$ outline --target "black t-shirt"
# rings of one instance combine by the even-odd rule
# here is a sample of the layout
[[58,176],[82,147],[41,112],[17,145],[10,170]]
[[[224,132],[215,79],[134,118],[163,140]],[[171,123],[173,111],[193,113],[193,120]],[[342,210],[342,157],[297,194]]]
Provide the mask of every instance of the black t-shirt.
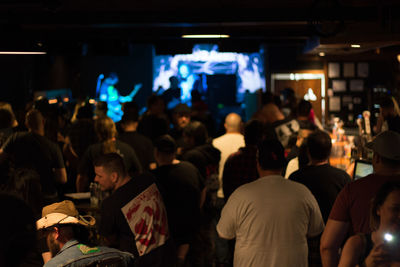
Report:
[[[82,158],[79,165],[78,172],[80,174],[87,175],[90,181],[93,181],[95,175],[94,170],[94,162],[96,158],[102,155],[102,143],[98,143],[92,145],[87,149]],[[140,162],[134,150],[127,144],[116,139],[115,143],[117,152],[123,159],[125,164],[126,170],[131,174],[139,173],[142,172],[142,167]]]
[[190,243],[198,226],[200,193],[204,185],[200,174],[196,167],[191,164],[192,163],[182,161],[181,163],[168,165],[159,167],[153,171],[163,191],[161,191],[167,211],[169,224],[174,241],[177,245]]
[[297,120],[298,124],[299,122],[300,129],[306,129],[313,130],[317,129],[317,126],[315,124],[308,120]]
[[141,163],[143,170],[149,170],[149,164],[155,162],[154,155],[154,148],[152,143],[150,139],[143,135],[135,131],[133,132],[124,132],[120,134],[119,135],[118,139],[130,145],[135,151],[138,156],[139,154],[139,159]]
[[400,116],[388,116],[386,119],[388,126],[389,130],[398,132],[399,134],[400,132]]
[[13,128],[9,127],[11,128],[6,128],[0,129],[0,146],[3,146],[9,137],[15,132],[15,128]]
[[81,157],[90,145],[96,143],[96,133],[95,133],[93,120],[89,119],[79,119],[70,125],[67,135],[70,139],[72,147],[78,156]]
[[150,115],[145,114],[140,120],[137,129],[138,132],[144,135],[149,138],[154,142],[158,137],[162,135],[167,134],[169,127],[168,121],[165,118],[150,114]]
[[300,129],[300,128],[299,124],[297,120],[288,118],[283,120],[277,121],[271,124],[266,124],[264,128],[264,134],[267,139],[278,139],[284,147],[288,147],[289,141],[292,136],[297,134]]
[[185,143],[183,137],[183,129],[179,128],[179,126],[174,125],[174,127],[169,130],[168,134],[172,137],[173,137],[177,145],[177,147],[179,147],[183,148],[185,145]]
[[310,190],[316,199],[319,205],[324,222],[326,222],[329,216],[329,214],[337,196],[341,190],[345,185],[351,181],[349,175],[344,171],[333,167],[328,164],[317,166],[307,166],[295,172],[290,175],[289,179],[303,184]]
[[119,188],[103,201],[101,209],[101,219],[99,229],[100,234],[105,237],[116,236],[118,243],[117,248],[123,251],[128,251],[138,257],[135,266],[167,266],[171,256],[174,257],[172,245],[169,240],[169,233],[166,210],[162,198],[155,181],[154,176],[147,172],[133,178],[127,183]]
[[204,144],[189,150],[182,155],[182,159],[191,163],[198,168],[201,174],[206,180],[213,174],[218,173],[219,164],[220,158],[220,151],[214,147],[210,144]]
[[4,152],[9,153],[12,157],[16,168],[25,168],[35,170],[39,175],[43,194],[49,196],[57,194],[55,174],[54,174],[53,169],[65,168],[61,151],[57,145],[43,136],[30,132],[17,132],[10,136],[3,147]]

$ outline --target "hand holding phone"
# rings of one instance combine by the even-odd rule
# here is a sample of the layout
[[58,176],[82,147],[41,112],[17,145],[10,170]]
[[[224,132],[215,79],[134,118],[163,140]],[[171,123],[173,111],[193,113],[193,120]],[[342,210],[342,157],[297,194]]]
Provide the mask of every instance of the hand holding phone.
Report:
[[383,241],[385,242],[379,244],[375,244],[374,246],[365,260],[364,263],[366,267],[375,267],[382,266],[382,265],[390,263],[392,261],[391,254],[389,251],[389,245],[385,243],[387,241]]
[[384,235],[384,239],[385,243],[392,243],[394,240],[394,236],[390,233],[385,233]]
[[398,239],[396,235],[393,234],[388,232],[389,233],[385,233],[383,237],[384,241],[384,243],[383,243],[386,249],[390,254],[391,257],[393,261],[399,261],[400,259],[400,244]]

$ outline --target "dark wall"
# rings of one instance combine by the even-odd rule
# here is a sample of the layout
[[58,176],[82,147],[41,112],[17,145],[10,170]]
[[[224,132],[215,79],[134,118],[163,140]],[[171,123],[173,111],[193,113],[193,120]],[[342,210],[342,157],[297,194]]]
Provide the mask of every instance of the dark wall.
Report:
[[318,69],[322,70],[324,68],[323,61],[318,61],[302,60],[301,58],[303,54],[303,50],[299,47],[281,46],[283,47],[268,47],[268,57],[267,61],[265,65],[268,66],[271,73],[284,72],[303,70],[316,70]]
[[33,89],[32,79],[34,75],[35,61],[35,56],[7,55],[0,55],[0,78],[1,82],[0,89],[0,101],[4,101],[9,102],[13,104],[13,106],[18,105],[22,105],[28,100],[29,96]]
[[114,56],[110,55],[94,56],[68,55],[37,55],[33,56],[17,55],[13,56],[9,55],[0,56],[0,78],[2,82],[0,93],[0,101],[6,101],[11,103],[14,107],[19,106],[24,106],[27,102],[31,100],[35,91],[45,91],[64,88],[70,88],[74,98],[83,98],[87,96],[93,97],[95,93],[97,78],[100,73],[107,74],[112,71],[117,73],[119,77],[119,82],[116,86],[122,95],[129,93],[133,88],[135,83],[142,83],[143,87],[139,92],[135,99],[141,107],[145,105],[147,97],[151,94],[153,66],[153,59],[154,49],[152,45],[133,45],[129,55],[125,56]]
[[98,75],[102,72],[106,77],[111,72],[118,73],[119,81],[116,87],[122,95],[125,95],[132,91],[135,84],[140,83],[144,85],[137,95],[134,100],[142,107],[146,105],[146,100],[152,92],[153,72],[153,46],[149,45],[134,45],[130,56],[90,56],[81,58],[80,70],[77,79],[77,86],[81,87],[74,90],[77,97],[87,95],[94,96],[95,93]]

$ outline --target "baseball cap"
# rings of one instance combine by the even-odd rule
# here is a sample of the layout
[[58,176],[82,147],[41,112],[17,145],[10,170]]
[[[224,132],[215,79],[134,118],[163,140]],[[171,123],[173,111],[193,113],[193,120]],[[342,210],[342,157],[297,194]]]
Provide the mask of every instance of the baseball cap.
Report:
[[366,147],[373,150],[375,152],[381,156],[388,159],[400,161],[400,134],[394,131],[385,131],[379,134],[370,142],[366,144]]
[[36,222],[37,229],[44,229],[55,225],[64,224],[77,224],[85,226],[93,226],[95,223],[95,218],[89,215],[84,216],[80,216],[73,202],[69,200],[65,200],[63,201],[54,203],[50,205],[46,206],[42,209],[42,218]]

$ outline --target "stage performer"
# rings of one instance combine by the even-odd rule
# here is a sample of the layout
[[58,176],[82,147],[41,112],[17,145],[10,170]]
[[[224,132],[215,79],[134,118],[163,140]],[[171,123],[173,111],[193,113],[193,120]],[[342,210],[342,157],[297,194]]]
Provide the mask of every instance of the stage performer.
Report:
[[[117,74],[113,72],[111,72],[108,77],[104,79],[104,75],[102,74],[99,75],[98,80],[96,92],[96,97],[98,97],[100,101],[106,102],[108,107],[107,116],[111,118],[115,123],[121,120],[123,114],[122,107],[121,103],[130,102],[138,92],[142,86],[140,83],[135,85],[133,90],[128,95],[124,96],[120,95],[119,92],[115,86],[119,80]],[[101,82],[102,78],[105,81]]]

